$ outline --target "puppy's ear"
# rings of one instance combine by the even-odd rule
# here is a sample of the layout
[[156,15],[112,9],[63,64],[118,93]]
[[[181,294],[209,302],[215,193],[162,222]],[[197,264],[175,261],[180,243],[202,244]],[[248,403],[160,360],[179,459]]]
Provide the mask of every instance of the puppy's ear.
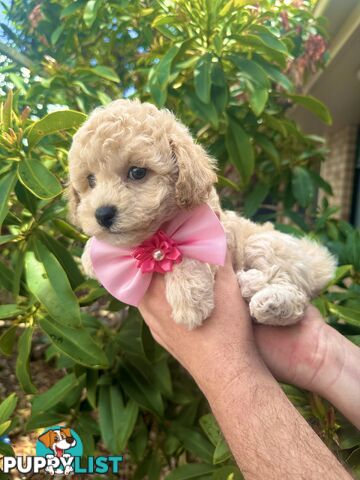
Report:
[[69,217],[70,221],[75,225],[78,225],[77,216],[77,208],[80,202],[80,198],[79,194],[71,184],[67,187],[66,192],[66,196],[68,201]]
[[37,438],[39,439],[38,440],[42,442],[47,448],[50,448],[53,443],[54,432],[51,430],[49,430]]
[[195,144],[190,136],[188,140],[172,138],[170,141],[170,145],[173,157],[177,164],[178,168],[178,176],[175,188],[176,188],[175,196],[178,205],[183,208],[191,208],[206,202],[209,196],[213,184],[217,181],[217,177],[215,173],[215,166],[214,162],[200,145]]
[[66,437],[70,437],[72,436],[71,433],[71,429],[69,428],[62,428],[61,427],[60,432],[64,433]]

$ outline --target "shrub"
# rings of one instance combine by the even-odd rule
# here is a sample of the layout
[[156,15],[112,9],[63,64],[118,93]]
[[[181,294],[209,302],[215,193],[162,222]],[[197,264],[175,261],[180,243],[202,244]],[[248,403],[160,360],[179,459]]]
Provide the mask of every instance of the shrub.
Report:
[[[327,123],[332,122],[326,107],[316,99],[301,94],[300,84],[326,62],[326,35],[322,19],[315,19],[309,1],[295,2],[289,6],[267,0],[256,2],[237,0],[154,2],[114,2],[56,0],[41,3],[14,0],[6,9],[7,24],[1,24],[9,44],[0,44],[0,50],[6,54],[2,64],[3,89],[7,91],[0,112],[0,220],[2,224],[0,275],[1,295],[0,318],[4,320],[0,341],[1,355],[16,359],[16,375],[20,386],[32,402],[31,415],[24,421],[8,421],[15,404],[14,394],[5,401],[7,415],[0,415],[0,433],[28,431],[62,422],[77,430],[84,443],[85,454],[90,455],[101,445],[113,453],[128,453],[131,478],[160,479],[160,472],[173,470],[168,479],[195,478],[242,478],[201,393],[180,366],[155,342],[135,309],[130,309],[113,298],[95,281],[84,279],[79,260],[86,237],[68,222],[64,192],[67,179],[67,153],[71,136],[92,108],[120,96],[134,96],[174,110],[203,145],[219,160],[219,191],[224,207],[236,210],[257,221],[272,220],[280,230],[297,235],[309,235],[323,242],[340,257],[336,278],[314,302],[331,325],[360,345],[359,273],[360,269],[359,234],[345,221],[335,219],[336,209],[329,207],[326,197],[332,194],[330,185],[320,177],[318,165],[326,156],[326,147],[322,138],[304,134],[287,113],[295,106],[308,109]],[[316,396],[284,385],[287,395],[337,455],[359,474],[360,440],[354,429],[328,404]],[[32,376],[34,346],[43,345],[46,368],[64,373],[46,392],[38,392]],[[8,453],[10,447],[0,442],[0,453]],[[321,189],[325,197],[318,207],[317,194]]]

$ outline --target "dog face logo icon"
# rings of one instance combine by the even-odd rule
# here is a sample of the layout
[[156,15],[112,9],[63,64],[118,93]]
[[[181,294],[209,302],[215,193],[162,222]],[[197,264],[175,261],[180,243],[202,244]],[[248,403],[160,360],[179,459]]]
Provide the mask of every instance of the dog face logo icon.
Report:
[[53,427],[43,432],[38,438],[36,446],[36,451],[37,455],[46,457],[48,461],[46,470],[50,475],[59,474],[63,474],[68,475],[74,471],[73,464],[74,457],[77,456],[81,457],[82,453],[82,446],[80,438],[73,429],[62,427]]

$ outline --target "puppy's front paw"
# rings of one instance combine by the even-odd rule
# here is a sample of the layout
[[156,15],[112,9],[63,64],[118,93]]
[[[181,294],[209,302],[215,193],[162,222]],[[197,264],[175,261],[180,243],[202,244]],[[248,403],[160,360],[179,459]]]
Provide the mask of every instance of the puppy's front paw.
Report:
[[303,317],[308,300],[307,296],[300,290],[295,287],[291,286],[276,284],[272,284],[257,292],[251,299],[249,305],[251,315],[258,323],[272,325],[284,326],[294,324]]
[[91,238],[87,241],[83,253],[81,257],[81,261],[86,275],[91,278],[96,278],[95,275],[93,268],[90,254]]
[[172,313],[173,318],[176,323],[185,325],[189,330],[191,330],[201,325],[206,318],[210,315],[213,309],[213,305],[210,305],[208,309],[201,308],[201,309],[197,308],[194,304],[192,307],[186,308],[181,308],[177,309],[173,308]]
[[172,315],[175,322],[180,324],[184,324],[190,329],[200,326],[205,319],[209,317],[214,307],[213,281],[213,274],[209,265],[201,263],[199,261],[188,259],[184,259],[181,263],[175,266],[173,271],[168,273],[165,278],[166,282],[166,293],[167,299],[172,308]]

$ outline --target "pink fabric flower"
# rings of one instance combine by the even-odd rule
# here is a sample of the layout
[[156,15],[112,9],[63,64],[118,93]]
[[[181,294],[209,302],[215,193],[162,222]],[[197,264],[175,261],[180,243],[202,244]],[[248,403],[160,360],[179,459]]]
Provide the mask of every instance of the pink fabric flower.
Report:
[[136,266],[144,273],[152,272],[165,273],[173,270],[173,265],[182,262],[182,255],[180,251],[177,247],[176,242],[166,235],[163,231],[159,230],[151,238],[146,240],[139,246],[134,249],[132,255],[136,260]]

